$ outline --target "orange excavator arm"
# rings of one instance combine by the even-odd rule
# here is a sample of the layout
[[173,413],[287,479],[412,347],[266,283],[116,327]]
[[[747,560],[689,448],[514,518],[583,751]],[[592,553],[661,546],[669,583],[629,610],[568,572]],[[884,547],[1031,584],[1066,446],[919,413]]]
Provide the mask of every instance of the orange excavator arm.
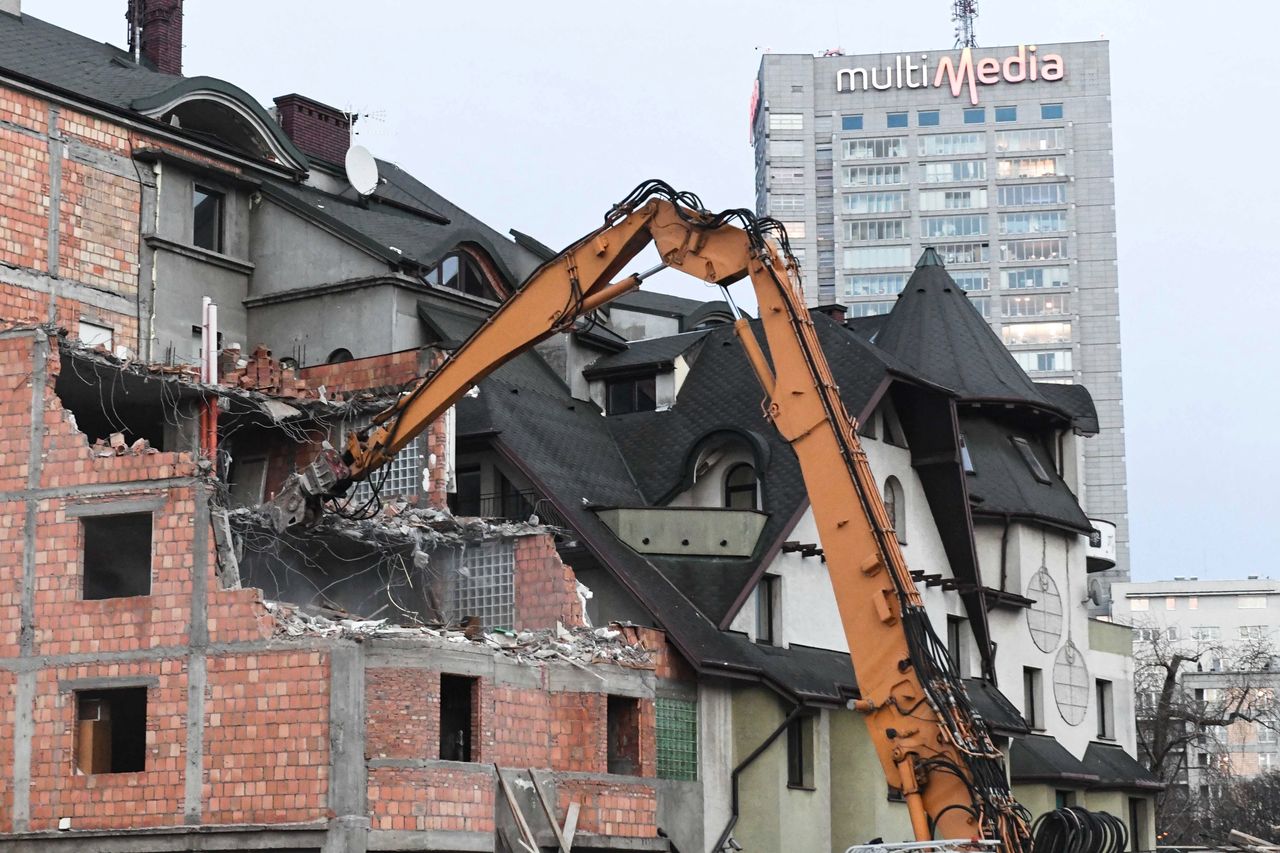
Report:
[[[301,521],[319,499],[340,494],[351,481],[365,478],[390,459],[484,376],[515,356],[640,283],[659,268],[673,268],[722,287],[748,277],[754,288],[770,355],[768,359],[748,322],[739,315],[734,329],[766,395],[768,417],[795,450],[803,475],[849,646],[861,697],[855,705],[864,715],[887,780],[904,793],[917,839],[998,839],[1006,853],[1028,853],[1031,842],[1025,812],[1011,797],[998,750],[970,704],[943,645],[933,630],[905,562],[851,418],[843,404],[794,277],[795,265],[780,225],[742,210],[711,215],[692,197],[651,181],[610,212],[605,225],[546,262],[436,371],[381,415],[366,433],[351,436],[342,458],[331,452],[302,473],[272,503],[280,528]],[[621,269],[652,241],[661,259],[660,267],[614,281]]]

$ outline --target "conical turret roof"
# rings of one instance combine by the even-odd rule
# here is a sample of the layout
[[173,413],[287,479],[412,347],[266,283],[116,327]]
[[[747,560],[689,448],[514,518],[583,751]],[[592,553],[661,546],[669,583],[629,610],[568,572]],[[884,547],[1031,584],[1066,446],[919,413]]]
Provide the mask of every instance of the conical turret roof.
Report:
[[928,379],[952,389],[963,399],[1021,401],[1043,408],[1059,409],[1044,397],[947,271],[938,253],[931,247],[925,249],[897,302],[882,324],[875,339],[876,345],[902,360]]

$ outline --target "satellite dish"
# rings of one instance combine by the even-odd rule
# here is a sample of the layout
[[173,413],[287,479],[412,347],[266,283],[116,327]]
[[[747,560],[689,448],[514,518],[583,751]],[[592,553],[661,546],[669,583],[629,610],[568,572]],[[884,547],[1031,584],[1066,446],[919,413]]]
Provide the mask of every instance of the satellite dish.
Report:
[[371,195],[376,189],[379,183],[379,175],[376,161],[370,152],[361,145],[353,145],[347,152],[345,158],[345,169],[348,180],[352,186],[362,197]]

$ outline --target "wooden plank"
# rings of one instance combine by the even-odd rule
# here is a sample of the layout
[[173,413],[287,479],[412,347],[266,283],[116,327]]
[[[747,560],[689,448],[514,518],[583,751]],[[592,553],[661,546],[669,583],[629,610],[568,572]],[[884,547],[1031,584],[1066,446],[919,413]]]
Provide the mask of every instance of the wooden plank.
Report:
[[570,853],[571,845],[564,836],[551,804],[547,800],[541,788],[534,769],[530,768],[528,772],[533,784],[535,795],[547,818],[556,837],[560,853]]
[[576,801],[571,801],[569,805],[562,834],[571,848],[575,839],[576,833],[576,828],[579,816],[581,805]]
[[522,843],[528,849],[528,853],[539,853],[539,848],[535,838],[528,824],[500,767],[495,762],[494,766],[504,797],[512,811],[522,836]]

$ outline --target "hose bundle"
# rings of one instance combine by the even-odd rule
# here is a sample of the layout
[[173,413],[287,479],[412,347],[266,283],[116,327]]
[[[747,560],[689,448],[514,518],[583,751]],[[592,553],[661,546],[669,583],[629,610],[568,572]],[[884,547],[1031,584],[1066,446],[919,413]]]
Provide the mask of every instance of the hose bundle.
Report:
[[1033,848],[1036,853],[1122,853],[1128,846],[1128,831],[1123,821],[1107,812],[1093,812],[1077,806],[1057,809],[1043,814],[1033,824]]

